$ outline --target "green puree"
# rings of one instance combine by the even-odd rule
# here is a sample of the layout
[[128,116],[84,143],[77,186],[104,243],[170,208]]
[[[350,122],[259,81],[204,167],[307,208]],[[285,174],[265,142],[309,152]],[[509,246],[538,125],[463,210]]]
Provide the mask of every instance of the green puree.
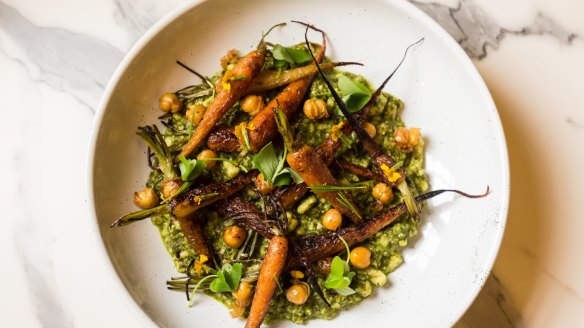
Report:
[[[374,287],[384,286],[387,281],[387,275],[398,267],[403,261],[400,252],[418,232],[418,223],[407,215],[403,215],[399,220],[361,244],[372,250],[371,265],[365,270],[350,269],[357,273],[350,286],[356,293],[349,296],[342,296],[322,286],[326,277],[317,272],[317,279],[331,305],[329,309],[313,290],[304,305],[295,305],[287,300],[282,290],[277,289],[272,300],[266,322],[284,319],[299,323],[315,318],[331,319],[342,309],[360,302],[374,292]],[[403,162],[405,170],[416,192],[420,193],[429,189],[423,166],[423,142],[419,143],[412,152],[407,153],[397,149],[393,137],[395,128],[405,126],[399,115],[403,108],[402,101],[384,92],[378,99],[366,119],[376,127],[377,133],[374,139],[399,162]],[[315,78],[308,97],[324,99],[330,114],[328,118],[314,121],[306,118],[301,109],[292,121],[296,138],[302,142],[315,147],[328,137],[332,127],[344,119],[335,113],[336,105],[325,84],[320,78]],[[288,212],[289,224],[288,237],[295,238],[328,232],[321,224],[321,217],[331,206],[323,199],[318,198],[315,194],[309,193]],[[178,272],[185,273],[190,263],[195,260],[196,255],[189,245],[177,222],[168,215],[152,217],[152,222],[158,230]],[[204,210],[202,217],[206,217],[204,231],[214,250],[222,260],[230,261],[235,258],[237,252],[224,244],[222,236],[225,228],[224,220],[210,210]],[[237,154],[219,153],[220,157],[231,159],[237,163],[221,162],[209,173],[214,180],[223,181],[231,179],[242,171],[241,166],[250,170],[252,154],[241,157]],[[371,195],[372,183],[367,189],[351,191],[354,200],[365,217],[371,217],[401,202],[401,195],[396,191],[393,203],[374,213],[372,206],[376,202]],[[354,163],[373,169],[371,160],[358,144],[358,140],[353,132],[337,156]],[[178,149],[189,139],[176,131],[189,132],[190,124],[180,115],[175,114],[172,123],[175,129],[165,129],[164,134],[171,148]],[[253,256],[254,260],[244,264],[244,276],[258,272],[268,241],[258,238],[258,251]],[[250,118],[236,104],[222,123],[233,125]],[[335,86],[340,75],[345,75],[372,88],[362,77],[334,70],[327,75]],[[229,307],[235,301],[231,294],[206,292]],[[341,183],[349,184],[360,180],[355,176],[344,172],[333,172]],[[147,185],[156,188],[162,179],[159,173],[152,172]],[[290,284],[290,276],[285,272],[280,281],[281,287],[285,290]],[[250,188],[242,192],[244,197],[252,200],[256,193]],[[196,102],[208,102],[210,99],[198,99],[194,101],[189,100],[190,105]],[[266,103],[273,96],[273,92],[265,96]],[[347,255],[344,251],[340,256],[345,260]]]

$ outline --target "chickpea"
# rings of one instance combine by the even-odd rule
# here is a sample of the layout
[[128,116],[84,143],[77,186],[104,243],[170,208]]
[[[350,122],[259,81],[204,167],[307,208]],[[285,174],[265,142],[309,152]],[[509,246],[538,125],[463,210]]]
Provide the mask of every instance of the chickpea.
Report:
[[194,104],[196,105],[189,106],[185,114],[185,118],[191,125],[196,126],[200,123],[206,110],[206,107],[200,104]]
[[253,95],[248,95],[242,100],[241,105],[241,109],[245,112],[253,116],[257,115],[264,107],[264,103],[262,98],[261,96]]
[[384,205],[390,204],[394,196],[391,187],[388,186],[384,183],[379,183],[374,186],[372,193],[373,197],[377,199],[378,201]]
[[159,106],[162,111],[175,113],[181,110],[182,106],[182,102],[179,100],[177,95],[173,93],[165,93],[160,97],[159,102]]
[[235,303],[230,311],[232,317],[237,318],[241,317],[244,313],[246,308],[251,304],[253,288],[251,284],[244,282],[240,282],[238,287],[236,291],[232,292],[232,294],[235,299]]
[[255,183],[256,187],[261,194],[266,194],[270,192],[274,189],[274,186],[272,185],[264,179],[264,177],[262,173],[260,173],[257,177],[255,181]]
[[323,225],[326,229],[334,231],[338,229],[342,223],[342,215],[337,209],[331,208],[327,212],[326,211],[322,217],[322,223]]
[[421,137],[420,128],[410,128],[409,130],[403,127],[398,127],[394,133],[394,139],[398,147],[404,151],[410,151],[418,144]]
[[304,102],[303,109],[305,116],[311,120],[315,120],[328,117],[328,111],[325,102],[321,99],[309,99]]
[[206,159],[217,158],[218,156],[214,151],[207,149],[206,150],[202,150],[197,156],[197,160],[205,160],[207,170],[212,168],[216,165],[216,161],[214,160],[208,160]]
[[371,138],[374,138],[376,135],[376,129],[375,125],[372,124],[368,122],[365,122],[361,125]]
[[306,285],[304,284],[295,284],[286,290],[286,297],[288,301],[292,303],[297,305],[301,305],[305,303],[307,300],[309,295],[309,291]]
[[221,58],[220,63],[222,68],[225,69],[226,69],[228,65],[233,63],[237,61],[238,57],[238,51],[234,49],[231,49]]
[[253,285],[250,284],[245,282],[240,282],[238,287],[236,291],[232,292],[232,294],[236,300],[237,304],[241,306],[245,307],[251,304],[251,298],[253,290]]
[[174,179],[172,180],[165,180],[165,181],[161,183],[160,188],[162,195],[164,199],[168,199],[169,198],[176,193],[181,186],[183,182],[179,179]]
[[350,253],[350,261],[351,265],[358,269],[364,269],[368,267],[369,267],[370,263],[371,252],[368,248],[361,246],[354,248]]
[[326,275],[330,274],[330,270],[333,258],[331,257],[327,257],[327,258],[319,260],[317,263],[317,267],[320,272],[325,275]]
[[237,226],[231,226],[225,230],[224,236],[223,236],[225,243],[229,246],[233,248],[238,248],[242,245],[245,240],[247,234],[245,230]]
[[149,209],[153,207],[158,204],[159,200],[159,198],[156,193],[152,188],[143,188],[145,189],[139,192],[135,192],[133,202],[134,200],[135,205],[143,209]]

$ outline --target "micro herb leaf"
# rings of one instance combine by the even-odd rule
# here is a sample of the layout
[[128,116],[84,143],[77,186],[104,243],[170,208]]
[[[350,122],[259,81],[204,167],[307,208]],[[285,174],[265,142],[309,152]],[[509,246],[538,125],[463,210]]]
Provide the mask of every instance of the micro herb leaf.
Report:
[[205,161],[199,161],[195,159],[190,160],[185,158],[182,154],[179,157],[180,160],[179,167],[181,173],[181,177],[183,181],[187,181],[194,180],[202,174],[206,167]]
[[362,109],[367,103],[371,98],[372,94],[371,90],[361,83],[355,80],[351,80],[351,79],[345,76],[341,76],[338,80],[338,85],[341,92],[344,95],[342,99],[345,104],[351,113],[356,112]]
[[324,283],[324,288],[332,289],[336,292],[341,295],[346,296],[353,294],[355,292],[349,287],[355,275],[355,272],[351,272],[346,262],[342,260],[339,256],[335,256],[331,264],[331,270]]
[[211,282],[210,286],[210,290],[214,292],[231,292],[236,290],[238,286],[242,276],[242,263],[234,263],[233,265],[227,264],[223,265],[222,269],[217,272],[217,277]]
[[276,44],[271,50],[273,57],[276,61],[276,67],[283,67],[282,62],[285,62],[291,64],[301,64],[311,60],[310,55],[306,52],[300,49],[289,47],[283,47],[282,45]]
[[278,168],[279,159],[275,150],[273,146],[272,141],[265,146],[254,156],[252,161],[254,166],[262,173],[265,181],[271,181],[276,171],[277,166]]
[[271,142],[261,149],[259,153],[255,155],[252,161],[253,165],[263,174],[265,180],[275,186],[280,186],[289,185],[293,179],[298,183],[303,180],[294,170],[288,167],[284,167],[286,160],[287,148],[285,147],[283,152],[277,152],[274,148]]

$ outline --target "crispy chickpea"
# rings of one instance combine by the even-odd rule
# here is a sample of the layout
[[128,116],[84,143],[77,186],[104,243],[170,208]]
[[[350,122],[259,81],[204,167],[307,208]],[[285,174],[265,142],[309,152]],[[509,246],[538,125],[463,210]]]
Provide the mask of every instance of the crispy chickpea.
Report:
[[255,183],[256,187],[261,194],[266,194],[270,192],[274,189],[274,186],[265,180],[263,175],[261,172],[257,177],[255,181]]
[[175,113],[179,111],[182,107],[182,102],[179,100],[177,95],[173,93],[165,93],[160,97],[159,102],[159,106],[162,111]]
[[234,225],[226,229],[223,237],[226,244],[231,247],[234,248],[239,248],[243,243],[244,242],[247,235],[246,231],[238,226]]
[[398,127],[394,133],[394,139],[397,145],[401,150],[406,151],[411,151],[419,142],[421,135],[419,128],[410,128],[409,130],[403,127]]
[[253,288],[251,284],[244,282],[240,282],[238,287],[236,291],[232,292],[232,294],[235,299],[235,303],[232,308],[230,312],[232,317],[237,318],[241,317],[244,313],[246,308],[251,304]]
[[192,124],[193,126],[197,126],[200,122],[201,121],[206,110],[206,107],[201,104],[194,104],[196,105],[189,106],[185,114],[185,116],[186,120]]
[[143,188],[145,189],[139,192],[135,192],[133,202],[134,200],[135,205],[143,209],[149,209],[153,207],[158,204],[159,200],[159,198],[156,193],[152,188]]
[[264,102],[261,96],[253,95],[248,95],[242,100],[241,105],[241,109],[245,112],[253,116],[257,115],[264,107]]
[[358,269],[363,269],[367,268],[370,264],[371,251],[367,248],[362,246],[361,246],[354,248],[350,253],[350,259],[351,265]]
[[179,179],[175,179],[173,180],[166,180],[160,184],[160,190],[164,199],[168,199],[169,198],[176,193],[181,186],[183,182]]
[[373,197],[377,199],[378,201],[384,205],[388,204],[392,201],[394,196],[391,187],[388,186],[384,183],[379,183],[374,186],[372,193]]
[[297,305],[301,305],[305,303],[307,300],[309,295],[309,291],[306,285],[304,284],[295,284],[286,290],[286,297],[288,301],[292,303]]
[[332,208],[327,211],[327,213],[326,211],[322,217],[322,223],[323,225],[326,229],[334,231],[338,229],[342,223],[342,214],[337,210],[333,208]]
[[216,161],[214,160],[206,160],[208,159],[217,158],[218,156],[214,151],[207,149],[200,151],[200,153],[196,156],[197,160],[205,160],[207,170],[212,168],[216,165]]
[[309,99],[305,101],[303,107],[303,111],[307,118],[312,120],[316,120],[328,117],[328,113],[327,109],[326,104],[322,99]]
[[226,69],[228,65],[233,63],[237,61],[238,57],[238,51],[234,49],[230,49],[223,57],[221,57],[220,63],[222,68],[225,69]]
[[376,135],[376,129],[375,125],[372,124],[368,122],[364,122],[362,125],[362,126],[371,138],[374,138]]
[[326,275],[330,274],[330,270],[333,258],[331,257],[327,257],[327,258],[319,260],[317,263],[317,267],[320,272],[325,275]]

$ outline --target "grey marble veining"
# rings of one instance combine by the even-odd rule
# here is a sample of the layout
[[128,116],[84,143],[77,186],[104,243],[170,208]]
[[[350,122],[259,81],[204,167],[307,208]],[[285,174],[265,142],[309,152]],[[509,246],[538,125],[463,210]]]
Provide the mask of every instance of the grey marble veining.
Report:
[[[34,79],[47,84],[56,89],[71,94],[80,102],[92,110],[96,108],[104,88],[117,65],[123,57],[123,52],[103,41],[64,29],[39,27],[33,24],[12,7],[0,2],[0,29],[7,34],[24,50],[27,55],[26,61],[15,58],[11,58],[23,65]],[[34,76],[27,62],[31,63],[38,72],[38,76]]]
[[579,36],[574,33],[570,32],[563,28],[561,24],[544,14],[540,12],[531,24],[518,29],[510,29],[499,25],[479,6],[472,0],[461,0],[456,7],[450,7],[446,5],[434,2],[428,3],[423,3],[413,0],[409,0],[415,5],[434,19],[459,43],[471,58],[482,59],[487,56],[489,47],[496,50],[504,39],[509,35],[525,36],[536,35],[547,35],[552,37],[565,44],[572,44],[573,40]]

